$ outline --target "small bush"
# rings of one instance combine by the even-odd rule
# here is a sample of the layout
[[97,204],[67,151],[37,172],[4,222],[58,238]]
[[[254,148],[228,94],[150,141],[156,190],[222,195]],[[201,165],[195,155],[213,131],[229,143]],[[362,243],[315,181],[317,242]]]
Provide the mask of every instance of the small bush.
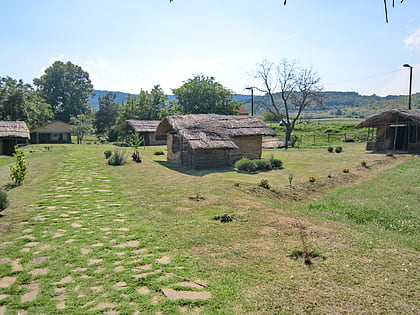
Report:
[[122,165],[126,163],[126,154],[125,150],[122,150],[116,149],[108,160],[108,164],[113,166]]
[[250,172],[254,172],[257,170],[257,166],[254,160],[251,160],[247,158],[243,158],[235,162],[234,167],[239,170],[244,171]]
[[313,183],[316,182],[316,178],[313,176],[309,176],[309,182]]
[[282,168],[282,166],[283,162],[279,159],[277,159],[272,156],[270,156],[269,161],[271,165],[272,168]]
[[0,190],[0,211],[1,211],[7,208],[9,204],[7,193],[8,192],[6,192],[2,190]]
[[365,168],[367,168],[367,162],[363,160],[362,162],[361,160],[361,166]]
[[344,168],[342,169],[343,173],[349,173],[350,171],[350,169],[348,168]]
[[19,149],[17,145],[13,148],[15,149],[15,153],[12,154],[15,158],[15,165],[11,164],[9,165],[10,171],[10,176],[14,182],[16,186],[19,186],[23,184],[25,177],[28,172],[27,168],[28,164],[25,159],[25,155],[23,151]]
[[337,153],[341,153],[343,150],[341,146],[339,146],[335,148],[335,152]]
[[267,179],[262,179],[258,185],[260,187],[262,187],[266,189],[270,189],[271,188],[270,184],[269,184]]
[[254,159],[255,165],[256,163],[257,170],[270,170],[272,169],[272,165],[269,160],[256,159],[255,161]]
[[153,154],[156,155],[164,155],[165,154],[164,151],[160,150],[156,151],[155,150]]
[[333,147],[329,147],[327,148],[328,152],[332,153],[334,150],[334,148]]
[[386,155],[388,157],[394,157],[394,153],[392,152],[387,152]]
[[105,158],[108,159],[111,157],[112,153],[112,151],[111,150],[108,150],[104,151]]
[[226,213],[222,214],[224,215],[219,216],[215,216],[213,219],[217,221],[219,221],[223,223],[225,223],[232,222],[234,218],[234,216],[232,215],[230,215]]

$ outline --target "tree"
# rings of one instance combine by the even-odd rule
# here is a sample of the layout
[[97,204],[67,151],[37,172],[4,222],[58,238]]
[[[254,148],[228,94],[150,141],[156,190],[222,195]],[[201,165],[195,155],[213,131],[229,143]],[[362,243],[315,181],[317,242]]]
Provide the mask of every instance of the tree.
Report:
[[216,82],[214,77],[209,77],[202,75],[196,75],[191,79],[187,80],[181,87],[172,90],[176,97],[180,111],[184,114],[202,114],[211,113],[229,115],[236,114],[241,104],[233,100],[233,92],[225,88],[220,83]]
[[116,94],[109,92],[103,96],[99,98],[99,109],[95,115],[95,126],[97,134],[104,134],[106,133],[108,137],[112,126],[115,125],[117,118],[119,106],[116,102],[115,104],[115,100]]
[[122,123],[124,121],[129,119],[148,120],[159,120],[169,115],[177,114],[177,108],[171,102],[167,103],[167,97],[159,85],[155,85],[153,89],[149,92],[146,90],[141,90],[139,96],[129,97],[128,96],[125,102],[120,108],[118,118],[118,123]]
[[33,80],[34,84],[38,89],[40,96],[44,98],[49,105],[50,103],[55,119],[70,122],[71,117],[75,117],[81,114],[87,114],[89,110],[87,100],[88,96],[92,94],[93,86],[89,78],[89,74],[79,66],[75,65],[70,62],[64,63],[60,61],[56,61],[51,66],[47,68],[42,76]]
[[293,131],[296,123],[300,118],[302,113],[308,108],[314,106],[318,106],[322,104],[322,98],[319,92],[323,89],[319,86],[320,79],[316,73],[310,68],[305,68],[301,67],[294,61],[289,61],[283,58],[279,63],[275,63],[265,60],[257,65],[257,68],[254,74],[254,78],[260,82],[261,86],[259,90],[264,92],[268,100],[265,106],[268,111],[279,116],[284,115],[282,122],[285,128],[286,133],[285,140],[285,148],[287,149]]
[[76,135],[78,144],[81,144],[83,139],[85,135],[91,133],[93,130],[93,119],[92,115],[86,114],[80,114],[75,117],[71,117],[70,123],[73,125],[73,133]]
[[0,78],[0,119],[5,120],[16,120],[25,121],[30,129],[32,129],[40,126],[53,116],[48,104],[35,92],[30,84],[26,84],[21,80],[16,80],[10,77]]

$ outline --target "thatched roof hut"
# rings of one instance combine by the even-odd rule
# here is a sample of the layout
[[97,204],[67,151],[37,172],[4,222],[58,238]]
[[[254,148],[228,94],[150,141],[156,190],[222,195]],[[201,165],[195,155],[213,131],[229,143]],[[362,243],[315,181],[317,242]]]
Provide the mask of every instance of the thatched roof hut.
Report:
[[161,121],[156,130],[157,134],[168,134],[168,161],[181,162],[181,164],[195,168],[204,168],[228,165],[243,157],[254,158],[260,158],[262,150],[262,136],[275,136],[276,134],[272,129],[268,127],[260,120],[254,117],[246,116],[229,116],[213,114],[194,114],[190,115],[184,115],[170,116]]
[[420,111],[416,110],[409,110],[393,109],[372,116],[363,121],[355,127],[358,128],[376,128],[376,133],[375,137],[368,141],[367,148],[368,150],[379,151],[403,151],[413,153],[420,153]]
[[161,145],[166,144],[166,135],[156,136],[156,129],[160,122],[161,121],[155,120],[125,120],[122,124],[120,129],[129,135],[135,132],[141,134],[144,140],[144,145]]
[[0,123],[0,154],[4,154],[11,155],[14,151],[14,145],[22,143],[26,143],[29,138],[29,131],[25,122],[21,121],[5,121],[1,120]]
[[31,130],[31,143],[38,144],[60,144],[71,143],[71,139],[72,127],[71,125],[65,122],[56,120],[49,122],[42,126],[38,128]]

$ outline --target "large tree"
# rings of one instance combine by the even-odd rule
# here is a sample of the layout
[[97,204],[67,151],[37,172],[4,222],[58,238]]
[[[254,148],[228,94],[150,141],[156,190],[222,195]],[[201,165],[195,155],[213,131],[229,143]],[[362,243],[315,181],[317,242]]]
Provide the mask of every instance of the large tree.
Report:
[[277,63],[265,60],[258,64],[253,77],[260,83],[258,89],[263,92],[268,99],[265,105],[267,110],[277,116],[284,116],[282,123],[284,125],[286,133],[285,140],[285,148],[287,148],[296,123],[300,118],[303,112],[307,109],[314,106],[318,106],[322,104],[322,98],[319,92],[323,89],[319,84],[320,79],[316,73],[310,68],[301,67],[296,61],[291,61],[284,59]]
[[240,104],[240,103],[233,100],[233,92],[224,87],[223,85],[216,81],[214,77],[209,77],[202,74],[200,75],[196,75],[191,79],[187,80],[181,87],[172,90],[177,99],[178,104],[180,111],[184,114],[202,114],[211,113],[229,115],[237,114]]
[[10,77],[0,77],[0,119],[5,120],[16,120],[25,121],[30,129],[38,127],[44,123],[50,118],[52,117],[52,113],[48,104],[35,92],[30,84],[26,84],[21,80],[16,80]]
[[97,134],[106,134],[108,136],[112,126],[115,125],[117,118],[119,106],[116,102],[115,104],[115,100],[116,94],[109,92],[103,96],[99,98],[99,109],[95,115],[95,126]]
[[64,63],[60,61],[55,61],[51,66],[46,69],[44,74],[39,78],[34,79],[34,83],[37,87],[40,94],[51,106],[55,119],[61,120],[69,123],[71,118],[81,114],[87,114],[89,110],[89,106],[87,101],[88,96],[92,94],[93,87],[88,73],[79,66],[70,62]]
[[156,85],[150,92],[146,90],[141,90],[138,96],[129,96],[120,108],[118,118],[118,124],[128,119],[149,120],[159,120],[168,115],[175,114],[177,113],[177,109],[171,102],[167,102],[167,97],[159,85]]

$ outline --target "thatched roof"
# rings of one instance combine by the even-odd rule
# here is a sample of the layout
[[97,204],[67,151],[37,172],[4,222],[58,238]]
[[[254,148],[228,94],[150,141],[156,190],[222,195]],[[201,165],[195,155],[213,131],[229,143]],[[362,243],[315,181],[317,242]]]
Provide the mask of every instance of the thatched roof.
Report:
[[246,136],[275,136],[276,134],[272,129],[268,127],[260,120],[254,117],[246,116],[231,116],[211,114],[193,114],[187,115],[170,116],[161,121],[156,130],[157,134],[177,133],[184,137],[189,143],[192,149],[234,149],[238,148],[232,139],[233,137]]
[[0,124],[0,136],[1,138],[5,137],[22,138],[28,139],[30,138],[29,131],[25,122],[23,121],[2,121],[1,119]]
[[56,120],[48,123],[47,123],[41,127],[31,130],[31,133],[71,133],[72,131],[72,126],[69,124],[65,122],[57,120]]
[[160,121],[152,120],[127,120],[121,125],[121,130],[128,132],[129,130],[133,130],[140,133],[143,132],[155,132],[158,125],[159,125]]
[[355,127],[357,128],[376,127],[381,126],[387,123],[394,122],[405,122],[410,121],[416,124],[420,124],[420,111],[412,110],[391,109],[393,110],[386,111],[372,116],[363,121]]

